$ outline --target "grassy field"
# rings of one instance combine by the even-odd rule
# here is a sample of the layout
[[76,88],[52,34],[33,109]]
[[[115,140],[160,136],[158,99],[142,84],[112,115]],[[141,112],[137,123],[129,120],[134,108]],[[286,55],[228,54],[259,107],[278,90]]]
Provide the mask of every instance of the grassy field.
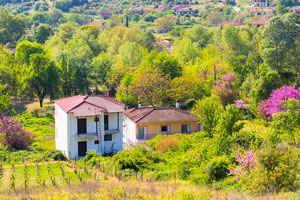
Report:
[[24,190],[28,190],[42,188],[42,189],[54,187],[56,188],[82,184],[84,182],[89,181],[96,178],[94,173],[90,171],[78,167],[72,163],[66,162],[50,162],[48,163],[41,163],[39,164],[33,163],[22,165],[3,166],[1,169],[0,189],[0,193],[4,194],[8,192],[16,192]]

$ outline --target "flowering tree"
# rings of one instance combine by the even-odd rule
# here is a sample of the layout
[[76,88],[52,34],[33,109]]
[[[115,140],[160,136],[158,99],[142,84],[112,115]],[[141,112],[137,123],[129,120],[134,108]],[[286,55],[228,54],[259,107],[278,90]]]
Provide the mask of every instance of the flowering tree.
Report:
[[252,170],[256,167],[256,160],[254,156],[254,153],[250,150],[248,151],[247,151],[245,156],[243,156],[238,152],[236,152],[236,156],[235,156],[239,165],[237,168],[229,168],[230,172],[229,175],[233,175],[234,177],[233,181],[235,181],[240,180],[242,176],[247,176],[250,172]]
[[270,97],[266,100],[261,102],[258,107],[259,113],[266,116],[269,118],[271,118],[273,114],[279,112],[286,111],[287,108],[285,106],[288,100],[292,98],[296,99],[294,100],[299,100],[300,98],[300,91],[299,91],[295,89],[295,85],[293,86],[291,86],[283,87],[279,89],[272,92]]
[[231,72],[230,73],[222,75],[220,80],[216,81],[215,82],[214,91],[216,95],[220,97],[221,102],[224,107],[229,104],[235,103],[234,102],[234,101],[238,94],[237,89],[234,84],[238,81],[237,80],[235,73]]
[[1,141],[2,145],[7,146],[10,148],[19,149],[25,149],[27,148],[33,143],[35,136],[30,132],[25,131],[23,127],[17,120],[12,118],[8,116],[2,115],[0,118],[0,131]]

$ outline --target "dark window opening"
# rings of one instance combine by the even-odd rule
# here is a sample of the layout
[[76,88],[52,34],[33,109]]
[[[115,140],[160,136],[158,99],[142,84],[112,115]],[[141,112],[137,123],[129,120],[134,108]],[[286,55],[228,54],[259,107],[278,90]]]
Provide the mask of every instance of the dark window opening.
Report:
[[182,133],[189,133],[189,126],[187,124],[183,124],[185,125],[182,125]]
[[112,135],[110,134],[108,135],[104,135],[104,141],[112,141]]
[[169,132],[169,129],[167,125],[163,125],[162,127],[161,125],[161,131],[162,133]]
[[87,151],[87,142],[85,141],[81,141],[83,142],[78,142],[78,156],[79,156],[82,157],[80,156],[85,156]]
[[109,130],[109,119],[108,115],[104,115],[104,130]]
[[87,133],[87,124],[86,119],[77,119],[77,122],[78,134],[83,134]]
[[95,140],[94,143],[95,144],[99,144],[99,140]]

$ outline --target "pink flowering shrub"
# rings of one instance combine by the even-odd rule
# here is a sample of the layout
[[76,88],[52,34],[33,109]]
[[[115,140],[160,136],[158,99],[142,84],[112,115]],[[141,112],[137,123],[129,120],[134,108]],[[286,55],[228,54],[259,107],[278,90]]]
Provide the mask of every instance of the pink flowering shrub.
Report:
[[236,100],[235,103],[235,107],[238,108],[243,108],[244,106],[244,105],[243,101],[239,100]]
[[295,100],[299,100],[300,98],[300,91],[299,91],[295,89],[295,85],[293,86],[291,86],[283,87],[279,89],[272,92],[270,97],[266,100],[261,102],[258,107],[258,109],[261,115],[265,115],[266,116],[270,119],[274,113],[285,111],[286,111],[286,107],[285,106],[288,100],[289,99],[294,98]]
[[254,153],[250,150],[248,151],[247,151],[245,156],[243,156],[238,152],[236,152],[236,159],[239,165],[237,168],[229,168],[230,173],[228,174],[234,176],[233,182],[234,181],[240,180],[242,176],[247,176],[256,166],[256,161],[254,155]]
[[229,104],[233,104],[235,99],[236,98],[238,94],[236,86],[237,79],[235,73],[231,72],[230,73],[222,75],[220,80],[216,81],[215,80],[214,92],[216,95],[220,97],[221,102],[224,107]]
[[181,9],[182,6],[180,5],[175,5],[174,7],[173,5],[173,10],[177,10]]
[[166,11],[167,9],[167,7],[163,5],[159,5],[158,8],[158,10],[162,11]]
[[33,143],[35,136],[30,132],[25,131],[23,127],[17,120],[12,118],[8,116],[2,115],[0,118],[0,131],[1,141],[2,145],[7,146],[10,148],[19,149],[25,149],[27,148]]

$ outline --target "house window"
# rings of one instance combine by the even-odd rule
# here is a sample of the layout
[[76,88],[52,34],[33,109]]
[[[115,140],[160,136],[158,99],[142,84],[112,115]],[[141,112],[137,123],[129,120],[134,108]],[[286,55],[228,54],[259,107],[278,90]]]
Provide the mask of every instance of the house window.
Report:
[[108,115],[104,115],[104,130],[109,130],[109,119]]
[[147,138],[147,132],[146,127],[138,127],[138,139],[142,140],[146,140]]
[[108,135],[104,135],[104,141],[112,141],[112,135],[110,134],[106,134]]
[[162,125],[161,128],[161,133],[168,133],[169,131],[169,126],[167,125]]
[[99,144],[99,140],[95,140],[94,143],[95,144]]
[[183,124],[181,127],[181,132],[184,133],[189,133],[189,125],[187,124]]
[[86,134],[87,132],[87,123],[86,119],[77,119],[77,122],[78,134]]

